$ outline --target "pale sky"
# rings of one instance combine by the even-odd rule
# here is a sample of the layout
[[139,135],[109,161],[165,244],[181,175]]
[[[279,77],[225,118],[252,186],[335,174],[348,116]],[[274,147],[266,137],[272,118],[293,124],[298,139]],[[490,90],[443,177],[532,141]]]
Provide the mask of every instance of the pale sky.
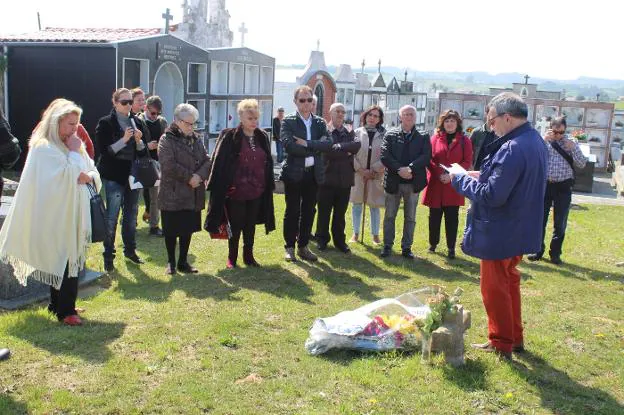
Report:
[[[527,73],[532,76],[560,79],[573,79],[584,76],[624,80],[624,56],[622,49],[624,34],[624,1],[597,0],[576,2],[557,0],[526,0],[522,1],[466,0],[427,1],[419,0],[288,0],[225,0],[231,16],[230,28],[234,33],[234,46],[240,46],[239,25],[244,21],[248,31],[244,45],[276,58],[278,64],[305,64],[318,39],[328,65],[351,64],[355,70],[365,58],[367,66],[376,66],[379,57],[383,64],[425,71],[484,71],[493,74],[505,72]],[[0,14],[0,33],[22,33],[37,30],[37,10],[41,13],[42,27],[163,27],[161,15],[168,6],[176,24],[182,19],[181,0],[124,1],[120,0],[22,0],[11,3],[10,11]]]

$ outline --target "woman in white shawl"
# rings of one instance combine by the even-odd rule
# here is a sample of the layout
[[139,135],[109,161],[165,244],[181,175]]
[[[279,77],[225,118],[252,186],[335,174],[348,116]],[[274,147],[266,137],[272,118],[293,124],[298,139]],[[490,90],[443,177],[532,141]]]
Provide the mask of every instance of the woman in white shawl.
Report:
[[27,279],[31,278],[51,286],[51,300],[48,309],[56,315],[59,321],[72,326],[82,324],[75,307],[78,290],[78,273],[84,266],[88,245],[91,240],[90,196],[86,183],[93,183],[99,192],[101,185],[99,175],[82,142],[76,133],[82,111],[76,104],[65,99],[56,99],[46,108],[41,121],[34,131],[29,144],[30,149],[11,208],[0,232],[0,261],[13,267],[15,276],[21,284],[26,285]]

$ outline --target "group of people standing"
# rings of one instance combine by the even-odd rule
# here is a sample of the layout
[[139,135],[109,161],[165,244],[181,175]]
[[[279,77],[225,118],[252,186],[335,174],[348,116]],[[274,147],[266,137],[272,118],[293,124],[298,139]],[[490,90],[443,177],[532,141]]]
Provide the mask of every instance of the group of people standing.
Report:
[[[330,121],[328,125],[312,112],[313,100],[312,90],[305,85],[295,90],[294,101],[298,111],[285,117],[280,114],[274,120],[274,129],[279,124],[279,138],[286,154],[280,175],[285,187],[286,210],[284,221],[285,259],[294,262],[298,257],[313,261],[318,258],[309,248],[314,217],[318,207],[317,226],[314,237],[320,251],[324,251],[331,240],[338,251],[351,252],[345,240],[345,215],[350,200],[353,204],[352,212],[353,234],[349,242],[357,242],[362,236],[363,205],[370,208],[370,225],[373,243],[378,245],[383,243],[381,257],[390,257],[394,243],[396,217],[403,200],[404,219],[401,246],[401,255],[413,260],[412,248],[419,195],[425,188],[423,203],[430,208],[429,227],[430,252],[434,252],[440,240],[441,218],[445,216],[448,256],[454,258],[457,233],[459,206],[464,204],[463,198],[451,187],[449,175],[439,165],[457,163],[469,169],[473,162],[472,143],[463,133],[461,116],[455,111],[446,111],[440,118],[434,137],[416,130],[416,109],[409,105],[400,109],[400,126],[385,131],[383,109],[373,105],[361,114],[361,128],[351,131],[344,125],[345,109],[341,103],[334,103],[329,110]],[[381,206],[385,207],[383,242],[380,237]]]
[[[489,342],[472,346],[510,358],[512,353],[524,351],[518,266],[523,254],[534,254],[530,259],[540,259],[544,251],[544,229],[550,205],[555,204],[555,235],[550,247],[551,260],[559,264],[574,166],[585,164],[576,144],[563,138],[565,119],[555,119],[544,139],[527,122],[528,107],[518,95],[503,92],[489,104],[486,124],[468,139],[463,132],[461,115],[451,109],[442,114],[432,137],[415,129],[416,111],[411,105],[400,108],[400,126],[385,131],[382,108],[373,105],[362,114],[362,126],[353,132],[344,126],[345,108],[340,102],[330,106],[330,124],[313,114],[314,98],[311,88],[302,85],[293,93],[297,111],[280,119],[279,137],[285,153],[281,174],[285,189],[286,210],[282,224],[286,261],[318,260],[309,247],[314,219],[318,209],[315,239],[322,252],[331,240],[337,250],[349,254],[345,232],[345,214],[350,200],[353,204],[353,243],[365,232],[361,225],[364,204],[369,205],[372,242],[383,245],[381,257],[392,255],[396,217],[403,200],[404,220],[400,254],[411,259],[419,192],[429,210],[429,251],[434,252],[440,242],[441,220],[445,219],[447,256],[454,259],[459,209],[466,197],[471,200],[462,246],[464,253],[481,259],[481,291],[488,318]],[[96,167],[84,139],[79,138],[81,108],[67,99],[56,99],[47,107],[29,142],[29,151],[14,202],[0,232],[0,260],[13,266],[16,278],[24,285],[29,277],[50,285],[50,311],[66,325],[81,325],[76,306],[78,274],[84,267],[91,236],[90,197],[104,188],[108,236],[104,242],[104,266],[107,271],[114,270],[115,234],[121,211],[123,251],[127,259],[140,265],[144,261],[137,255],[135,234],[140,190],[130,185],[133,161],[144,156],[158,158],[161,176],[159,189],[147,192],[150,221],[161,213],[162,231],[156,219],[150,222],[150,235],[164,236],[168,274],[199,272],[187,260],[192,234],[202,229],[201,212],[206,206],[206,189],[210,192],[204,230],[218,234],[224,223],[229,224],[227,268],[237,268],[241,232],[243,237],[243,262],[250,267],[260,266],[254,254],[255,226],[262,223],[267,233],[275,230],[273,165],[268,134],[258,127],[259,110],[256,99],[242,100],[237,107],[241,125],[221,132],[211,158],[194,130],[200,113],[189,103],[176,106],[170,125],[159,115],[163,104],[157,96],[144,100],[144,94],[121,87],[112,94],[112,112],[99,120],[94,141],[100,156]],[[46,215],[34,215],[23,206],[46,206]],[[380,206],[385,206],[383,241],[380,237]],[[457,163],[464,168],[447,170],[443,167]],[[8,166],[7,156],[0,155],[3,166]],[[135,111],[142,105],[145,110],[139,116]],[[7,147],[0,141],[0,153]]]

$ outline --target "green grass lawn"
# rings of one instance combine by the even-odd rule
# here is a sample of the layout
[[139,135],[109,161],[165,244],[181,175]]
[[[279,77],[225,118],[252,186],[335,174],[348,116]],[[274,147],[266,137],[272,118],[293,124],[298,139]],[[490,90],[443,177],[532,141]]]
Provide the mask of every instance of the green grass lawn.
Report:
[[[462,302],[473,314],[473,326],[467,333],[467,343],[485,341],[486,319],[480,296],[477,261],[460,253],[453,262],[441,254],[427,254],[427,208],[418,206],[415,252],[421,259],[411,263],[396,255],[384,262],[370,243],[353,245],[354,254],[348,257],[330,248],[317,264],[284,263],[281,232],[284,196],[276,195],[278,230],[267,237],[258,226],[257,258],[264,268],[225,270],[226,241],[211,241],[205,232],[195,236],[191,246],[192,262],[203,272],[197,275],[164,275],[166,256],[163,240],[148,237],[144,223],[138,231],[139,252],[149,263],[140,267],[117,257],[117,272],[82,290],[79,306],[87,309],[83,328],[64,327],[49,316],[43,303],[19,311],[0,313],[0,345],[12,348],[12,358],[0,364],[0,414],[170,414],[174,413],[257,414],[323,414],[506,413],[609,414],[624,413],[624,269],[613,264],[624,260],[623,207],[583,206],[571,212],[563,258],[566,263],[559,267],[546,262],[521,264],[526,354],[514,356],[514,364],[503,363],[494,356],[467,349],[465,367],[447,367],[437,355],[430,366],[422,364],[419,354],[339,351],[316,357],[307,354],[303,346],[315,317],[329,316],[383,297],[391,297],[430,284],[443,284],[450,292],[458,285],[465,290]],[[101,244],[92,247],[88,266],[102,270]]]

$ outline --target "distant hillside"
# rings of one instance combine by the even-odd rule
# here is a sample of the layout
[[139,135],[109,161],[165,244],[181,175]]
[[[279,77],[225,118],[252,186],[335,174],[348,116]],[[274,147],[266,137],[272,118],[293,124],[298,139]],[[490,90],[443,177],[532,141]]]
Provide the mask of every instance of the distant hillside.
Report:
[[[465,92],[486,93],[489,87],[509,87],[513,83],[524,82],[524,73],[502,73],[493,75],[483,71],[469,72],[439,72],[419,71],[408,68],[408,80],[413,81],[423,90],[430,90],[434,86],[437,91],[458,91]],[[535,77],[531,77],[528,82],[538,84],[540,90],[551,91],[565,91],[566,96],[574,98],[596,99],[596,94],[600,94],[600,101],[612,101],[620,96],[624,96],[624,80],[614,80],[586,77],[580,77],[575,80],[561,80]],[[405,68],[389,66],[382,66],[381,70],[388,83],[393,76],[400,80],[404,79]],[[378,67],[365,67],[365,72],[372,75],[378,72]],[[333,75],[336,71],[338,66],[332,65],[327,68]],[[291,65],[287,67],[303,69],[306,65]],[[353,72],[359,72],[361,68],[353,66]]]

